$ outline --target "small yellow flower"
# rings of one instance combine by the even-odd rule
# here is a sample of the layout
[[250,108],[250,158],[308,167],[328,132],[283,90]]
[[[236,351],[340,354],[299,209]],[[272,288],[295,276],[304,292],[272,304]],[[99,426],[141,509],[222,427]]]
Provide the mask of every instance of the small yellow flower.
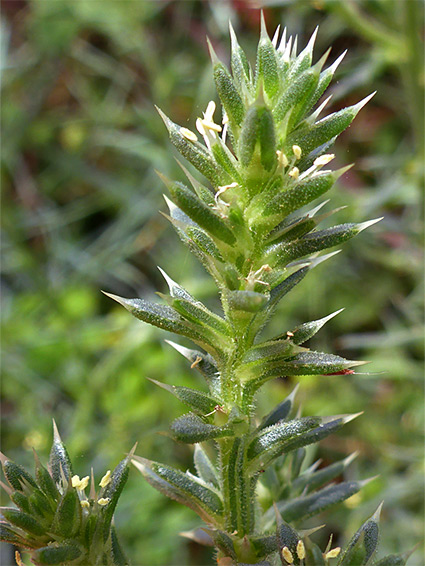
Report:
[[197,138],[196,134],[187,128],[181,127],[179,131],[182,136],[190,141],[195,142],[196,142],[198,138]]
[[110,498],[101,498],[98,500],[98,504],[102,506],[106,506],[110,501]]
[[111,479],[111,472],[112,471],[108,470],[101,480],[99,484],[100,487],[103,488],[107,486],[110,483]]
[[296,549],[297,555],[300,560],[304,559],[306,555],[305,551],[305,547],[303,541],[301,540],[299,540],[297,544],[297,548]]
[[300,147],[297,145],[293,145],[292,148],[292,150],[297,160],[299,160],[300,159],[302,155],[302,151]]
[[341,550],[340,546],[335,548],[326,553],[325,558],[326,559],[336,558],[340,554]]
[[284,546],[282,550],[282,555],[285,560],[290,564],[292,564],[294,560],[291,552],[288,547]]
[[207,147],[210,147],[210,140],[208,137],[208,133],[213,140],[216,136],[216,133],[220,133],[222,131],[222,127],[214,122],[214,114],[216,107],[215,101],[210,101],[205,112],[203,114],[203,118],[197,118],[196,123],[196,127],[198,131],[204,138]]
[[78,475],[74,475],[71,479],[71,483],[72,487],[76,488],[77,490],[82,491],[86,489],[88,485],[89,481],[89,476],[84,477],[80,481],[80,479]]
[[323,166],[327,164],[335,158],[335,155],[333,154],[325,154],[319,157],[314,160],[314,165],[316,168],[319,167]]
[[288,159],[284,153],[282,151],[278,150],[276,152],[278,160],[278,164],[283,167],[287,167],[289,163]]
[[299,177],[299,173],[300,173],[298,168],[297,167],[294,167],[289,171],[288,175],[292,177],[293,179],[297,179]]

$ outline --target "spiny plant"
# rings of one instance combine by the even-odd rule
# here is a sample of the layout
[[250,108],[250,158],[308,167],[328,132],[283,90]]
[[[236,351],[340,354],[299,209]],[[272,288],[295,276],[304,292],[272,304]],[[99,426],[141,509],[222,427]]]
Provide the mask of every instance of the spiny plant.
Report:
[[[35,452],[35,474],[31,475],[22,467],[0,453],[0,458],[7,485],[0,481],[2,488],[6,491],[17,508],[2,508],[2,520],[0,524],[0,540],[7,542],[29,553],[34,564],[41,565],[60,565],[69,564],[82,565],[125,566],[129,563],[118,540],[113,521],[113,516],[117,503],[128,477],[130,463],[134,450],[118,464],[112,473],[109,469],[99,482],[100,489],[96,492],[93,472],[88,476],[81,479],[73,473],[71,461],[54,422],[54,435],[48,468],[44,467]],[[16,558],[17,564],[22,564],[18,552]],[[85,492],[90,482],[89,497]]]
[[[158,109],[176,149],[207,180],[202,182],[180,164],[190,184],[170,180],[160,175],[170,193],[168,218],[185,244],[198,257],[217,285],[224,314],[220,315],[210,310],[161,270],[170,290],[162,304],[110,295],[138,319],[192,340],[200,350],[169,342],[206,380],[208,392],[157,382],[191,409],[171,424],[171,433],[177,441],[193,444],[195,473],[183,472],[168,465],[135,456],[133,462],[150,484],[161,492],[194,510],[208,525],[188,536],[216,548],[218,564],[289,564],[319,566],[338,556],[338,565],[370,564],[377,548],[380,507],[358,530],[344,550],[328,547],[322,550],[309,538],[313,531],[295,529],[302,521],[357,493],[368,480],[329,483],[341,476],[356,454],[325,467],[303,465],[307,447],[335,432],[359,415],[307,416],[293,415],[294,392],[260,420],[256,415],[255,396],[262,385],[277,377],[329,374],[352,374],[360,362],[308,349],[304,344],[338,312],[300,325],[268,340],[261,339],[261,332],[281,301],[312,269],[338,252],[319,255],[322,251],[344,243],[380,219],[316,229],[320,222],[338,211],[318,212],[327,201],[308,211],[305,207],[326,193],[350,166],[335,171],[324,168],[335,157],[327,151],[373,95],[350,107],[319,118],[330,97],[316,108],[344,55],[324,69],[329,51],[313,65],[312,55],[316,32],[302,51],[297,55],[297,40],[277,31],[271,41],[263,18],[254,72],[231,27],[231,74],[209,43],[215,83],[222,106],[222,123],[214,122],[216,105],[212,100],[195,126],[205,144],[199,142],[197,133],[174,123]],[[378,565],[404,564],[406,556],[385,557]]]
[[[279,303],[315,267],[338,252],[318,255],[324,250],[338,246],[377,221],[349,223],[317,230],[318,223],[338,211],[318,212],[327,201],[310,210],[304,208],[327,192],[348,167],[334,171],[323,168],[335,157],[327,151],[372,95],[359,103],[319,119],[329,99],[316,107],[344,55],[324,69],[327,53],[313,65],[312,54],[316,31],[304,50],[297,54],[296,41],[277,31],[271,41],[262,18],[256,66],[253,71],[231,28],[231,74],[210,46],[216,87],[222,106],[221,124],[214,122],[215,102],[211,102],[195,126],[206,145],[201,144],[193,131],[177,125],[160,112],[175,147],[207,181],[201,182],[182,166],[190,185],[163,179],[171,195],[168,217],[182,240],[212,275],[219,291],[223,316],[211,311],[162,271],[170,292],[162,296],[166,305],[109,295],[139,319],[189,339],[202,349],[198,351],[169,341],[205,379],[209,392],[155,382],[190,407],[190,412],[172,422],[171,433],[177,441],[193,444],[196,474],[129,454],[111,474],[102,478],[98,495],[92,486],[88,500],[83,493],[88,479],[74,476],[65,448],[56,431],[48,471],[36,460],[36,479],[6,457],[1,461],[9,486],[4,486],[19,509],[3,509],[2,539],[30,552],[34,564],[129,564],[119,546],[112,524],[112,515],[127,477],[130,458],[153,487],[195,511],[207,526],[186,534],[197,541],[215,548],[219,566],[263,565],[327,566],[334,558],[339,566],[370,565],[378,547],[380,507],[357,531],[344,549],[332,546],[332,539],[324,550],[311,540],[316,529],[301,529],[303,521],[356,494],[367,481],[337,481],[356,455],[323,467],[306,465],[306,446],[317,443],[359,415],[305,416],[294,414],[295,390],[262,419],[256,415],[256,394],[263,385],[277,377],[330,374],[352,374],[361,363],[306,348],[305,343],[338,312],[303,324],[265,341],[260,334]],[[410,553],[388,556],[374,563],[378,566],[399,566],[405,564]]]

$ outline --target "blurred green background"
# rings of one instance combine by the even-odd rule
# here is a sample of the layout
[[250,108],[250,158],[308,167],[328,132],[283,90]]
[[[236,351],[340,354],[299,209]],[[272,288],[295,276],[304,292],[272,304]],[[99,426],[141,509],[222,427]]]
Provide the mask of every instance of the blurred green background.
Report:
[[[357,162],[331,193],[332,207],[347,205],[338,215],[339,222],[385,217],[377,226],[348,244],[340,255],[313,271],[282,305],[269,331],[282,332],[301,322],[318,318],[343,307],[347,309],[322,330],[310,347],[368,361],[364,375],[302,378],[299,398],[305,414],[366,413],[339,434],[322,443],[315,455],[329,462],[359,449],[360,455],[348,474],[364,479],[379,474],[361,495],[317,520],[329,524],[315,538],[324,543],[332,530],[339,544],[384,500],[381,552],[405,551],[421,540],[423,529],[423,271],[423,158],[424,126],[423,3],[416,0],[264,1],[44,0],[4,0],[1,34],[2,96],[2,395],[1,416],[3,452],[20,463],[32,467],[32,446],[46,459],[51,441],[51,418],[55,417],[79,475],[86,475],[92,465],[98,478],[116,464],[137,440],[138,454],[189,469],[192,451],[159,434],[184,408],[145,378],[196,387],[200,380],[165,342],[166,334],[138,322],[100,293],[100,288],[124,296],[151,296],[165,287],[156,264],[202,300],[217,306],[214,287],[158,211],[166,209],[155,169],[182,180],[165,128],[154,109],[155,103],[178,123],[191,126],[215,93],[206,45],[207,34],[224,61],[229,57],[228,19],[232,21],[241,43],[252,59],[259,34],[259,7],[264,7],[270,33],[281,23],[304,44],[319,23],[316,59],[332,44],[331,63],[348,47],[348,53],[331,87],[332,111],[356,102],[374,90],[378,92],[335,146],[337,166]],[[212,564],[211,555],[177,534],[199,524],[194,513],[162,497],[133,470],[115,517],[119,534],[135,566]],[[297,381],[273,381],[259,398],[259,410],[265,411],[290,391]],[[418,550],[408,564],[424,566]]]

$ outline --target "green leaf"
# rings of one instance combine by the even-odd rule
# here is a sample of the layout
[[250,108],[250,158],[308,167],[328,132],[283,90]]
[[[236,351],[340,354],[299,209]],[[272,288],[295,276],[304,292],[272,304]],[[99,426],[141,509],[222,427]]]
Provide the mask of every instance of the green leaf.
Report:
[[264,364],[271,361],[278,361],[287,359],[291,357],[296,353],[302,350],[288,340],[275,340],[277,339],[264,342],[253,346],[247,350],[242,359],[242,364],[247,365],[255,363],[260,363]]
[[4,454],[0,453],[0,459],[5,477],[11,487],[15,490],[20,491],[24,491],[24,486],[29,485],[33,487],[37,487],[36,483],[30,474],[26,472],[24,468],[6,457]]
[[292,332],[291,341],[295,344],[300,345],[307,341],[311,338],[331,319],[344,310],[345,309],[340,309],[327,316],[317,320],[305,323],[295,328]]
[[59,565],[75,560],[81,556],[82,552],[76,545],[66,545],[62,546],[47,546],[39,549],[33,554],[37,564],[46,565]]
[[278,93],[280,88],[280,84],[276,51],[267,33],[263,13],[261,16],[261,34],[257,52],[257,65],[256,82],[257,86],[261,81],[264,86],[264,91],[270,99],[274,98]]
[[312,351],[307,351],[295,355],[292,359],[279,363],[272,369],[270,369],[264,377],[268,378],[292,375],[320,375],[334,373],[342,371],[346,369],[362,365],[367,362],[361,361],[354,361],[346,359],[336,355]]
[[313,543],[308,537],[304,539],[306,550],[306,559],[305,563],[309,565],[320,566],[328,566],[325,562],[324,556],[319,546]]
[[215,159],[218,164],[230,177],[233,181],[239,183],[237,184],[242,184],[243,180],[239,168],[239,164],[234,156],[219,136],[217,136],[211,144],[211,151]]
[[291,440],[298,438],[305,433],[318,427],[323,421],[323,417],[305,417],[272,425],[257,432],[248,447],[247,455],[249,460],[257,465],[261,464],[263,466],[270,462],[284,452],[286,444]]
[[55,501],[59,500],[60,494],[54,481],[49,472],[40,462],[37,456],[35,456],[36,462],[36,480],[39,487],[45,494],[46,496]]
[[357,456],[357,451],[346,458],[342,460],[329,465],[316,471],[307,470],[293,481],[292,484],[293,489],[300,491],[311,492],[319,487],[343,474],[345,470]]
[[249,64],[245,54],[238,42],[236,35],[230,22],[229,23],[231,42],[231,66],[233,79],[239,91],[247,95],[252,92],[251,77],[251,72]]
[[[273,117],[278,125],[285,117],[290,110],[293,114],[297,119],[305,106],[306,97],[313,93],[318,83],[319,77],[318,72],[315,68],[306,70],[288,84],[288,88],[283,93],[273,110]],[[292,123],[296,123],[294,119]]]
[[112,473],[110,482],[106,487],[103,494],[103,497],[109,499],[109,503],[106,506],[102,507],[103,519],[104,523],[103,532],[104,541],[106,541],[109,535],[112,518],[120,496],[128,479],[130,462],[133,457],[137,444],[136,444],[127,456],[117,465]]
[[331,81],[336,70],[343,59],[347,51],[344,51],[335,61],[335,62],[326,69],[320,73],[319,80],[317,86],[312,94],[308,98],[308,103],[306,106],[306,111],[312,108],[320,98],[325,91],[329,85]]
[[158,490],[169,497],[187,506],[193,510],[203,519],[208,523],[220,523],[223,510],[223,505],[220,497],[217,491],[194,476],[188,473],[184,473],[169,466],[138,457],[134,457],[132,462],[150,484]]
[[169,132],[171,142],[186,159],[213,184],[217,184],[217,181],[221,182],[226,182],[227,175],[219,168],[210,154],[199,142],[189,140],[183,136],[181,132],[182,128],[173,122],[157,107],[156,108],[164,122]]
[[210,234],[219,240],[231,245],[235,243],[236,239],[233,233],[220,216],[214,213],[211,207],[202,202],[191,190],[181,183],[167,183],[170,192],[177,206],[202,228],[203,228]]
[[347,241],[378,220],[358,224],[348,223],[339,225],[326,229],[312,232],[292,242],[286,243],[275,244],[269,247],[266,251],[264,260],[271,264],[285,265],[289,262],[310,254],[316,253],[322,250],[339,245]]
[[203,375],[211,389],[219,392],[220,384],[218,370],[212,357],[208,354],[195,350],[189,349],[185,347],[168,340],[165,341],[191,362],[191,367],[195,368]]
[[276,147],[276,139],[274,123],[272,115],[268,108],[264,107],[259,109],[259,133],[258,131],[259,138],[261,161],[262,165],[266,171],[270,171],[277,166]]
[[299,283],[300,283],[309,271],[309,267],[303,267],[298,270],[285,279],[284,281],[272,289],[270,293],[270,297],[268,305],[268,309],[275,308],[280,300]]
[[20,508],[23,512],[31,514],[31,510],[29,500],[29,498],[21,492],[19,491],[14,491],[10,496],[10,498],[15,505]]
[[32,548],[32,544],[14,532],[10,526],[5,524],[4,522],[0,522],[0,541],[6,543],[12,544],[20,548]]
[[204,415],[212,412],[219,403],[218,400],[200,391],[192,389],[187,387],[170,385],[151,379],[150,380],[155,384],[168,391],[181,401],[192,409],[197,414]]
[[267,465],[282,454],[301,447],[317,442],[332,433],[339,429],[345,424],[356,418],[358,414],[352,415],[339,415],[327,417],[304,417],[276,424],[260,430],[255,435],[248,448],[248,458],[251,462],[250,469],[258,469]]
[[76,489],[69,484],[58,505],[56,511],[51,527],[51,531],[58,535],[65,537],[71,537],[78,531],[81,523],[81,508]]
[[29,503],[34,514],[35,514],[41,517],[49,517],[53,516],[53,509],[51,503],[47,497],[42,491],[38,489],[34,489],[29,497]]
[[361,481],[345,481],[335,485],[331,485],[309,495],[295,498],[288,502],[281,502],[277,504],[279,510],[285,520],[289,522],[305,519],[313,516],[321,512],[335,504],[341,502],[358,493],[365,483]]
[[379,521],[382,504],[381,504],[369,520],[365,522],[355,534],[341,555],[337,566],[365,566],[369,564],[377,548],[379,539]]
[[227,425],[223,426],[217,426],[206,423],[198,416],[193,414],[187,414],[175,419],[171,425],[171,430],[175,439],[182,442],[193,444],[215,438],[220,438],[233,435],[233,431],[231,427]]
[[113,525],[110,530],[111,534],[111,552],[112,562],[113,566],[129,566],[130,563],[127,558],[120,544],[117,536],[115,527]]
[[194,302],[183,299],[174,299],[171,304],[175,310],[188,321],[203,327],[213,335],[217,333],[221,334],[224,339],[231,336],[229,325],[224,319],[212,312],[204,305],[199,301]]
[[269,414],[264,417],[259,426],[257,430],[261,430],[268,427],[276,424],[280,421],[282,421],[286,419],[290,413],[293,406],[293,402],[299,386],[298,384],[289,395],[272,410]]
[[305,156],[315,149],[336,137],[349,126],[360,110],[372,97],[373,93],[358,103],[334,113],[322,119],[316,123],[304,133],[304,129],[298,129],[289,135],[285,144],[285,151],[289,151],[291,147],[295,144],[300,146]]
[[230,536],[225,532],[218,529],[213,531],[209,529],[204,529],[211,537],[214,543],[215,547],[223,553],[223,555],[236,559],[236,555],[233,542]]
[[62,483],[63,478],[67,481],[69,481],[73,475],[72,466],[70,459],[65,446],[62,441],[57,428],[55,421],[53,421],[53,426],[54,434],[52,447],[51,449],[49,463],[52,474],[52,478],[57,485]]
[[375,562],[374,566],[405,566],[406,564],[406,558],[404,554],[393,554],[387,556],[376,562]]
[[20,510],[12,508],[2,508],[2,514],[5,519],[10,523],[15,526],[32,535],[41,536],[45,534],[45,530],[43,526],[35,519],[30,515]]
[[104,294],[115,300],[123,306],[134,316],[138,319],[168,331],[185,336],[204,347],[208,351],[212,351],[217,352],[216,347],[217,337],[207,336],[206,329],[185,320],[171,307],[150,302],[143,299],[127,299],[105,292]]
[[262,209],[251,219],[252,225],[263,224],[269,231],[276,226],[280,221],[291,213],[321,196],[332,187],[342,170],[333,172],[331,171],[325,171],[314,176],[307,178],[295,183],[294,186],[278,194],[272,199],[262,204]]
[[252,105],[248,110],[242,125],[238,148],[238,154],[241,165],[245,168],[249,166],[252,160],[259,135],[260,112],[257,105]]
[[222,254],[217,246],[213,240],[206,232],[193,226],[188,226],[186,230],[187,235],[202,253],[210,256],[221,263],[225,262],[224,261]]
[[211,44],[208,39],[208,45],[213,65],[213,74],[218,94],[228,117],[233,131],[235,125],[240,126],[244,117],[245,111],[245,106],[228,70],[217,57]]
[[212,484],[217,487],[219,486],[219,481],[218,472],[216,468],[212,462],[204,449],[201,444],[196,444],[194,452],[194,464],[197,472],[200,478],[206,482]]
[[296,558],[296,550],[298,542],[301,538],[297,531],[279,517],[278,519],[279,523],[276,534],[270,535],[250,537],[250,541],[254,547],[259,558],[263,558],[277,551],[280,551],[283,547],[287,547],[293,554]]

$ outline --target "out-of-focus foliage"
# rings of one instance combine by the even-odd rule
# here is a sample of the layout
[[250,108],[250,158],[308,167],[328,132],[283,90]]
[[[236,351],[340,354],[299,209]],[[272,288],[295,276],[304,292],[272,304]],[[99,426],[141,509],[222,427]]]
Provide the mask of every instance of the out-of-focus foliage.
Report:
[[[109,468],[138,441],[140,455],[189,467],[190,450],[157,434],[181,408],[144,378],[193,387],[195,378],[156,331],[134,322],[100,295],[101,288],[126,296],[146,296],[163,285],[156,263],[202,300],[208,301],[211,289],[201,269],[188,255],[157,211],[164,210],[161,184],[153,170],[158,169],[177,179],[181,174],[170,156],[168,137],[152,105],[157,104],[178,123],[200,114],[213,90],[205,38],[208,33],[219,56],[228,53],[227,21],[230,17],[244,48],[252,55],[258,38],[259,5],[248,2],[44,0],[4,1],[2,29],[2,284],[2,427],[4,452],[24,464],[29,446],[46,455],[50,439],[51,416],[55,416],[73,458],[76,473],[83,473],[90,462],[95,468]],[[424,76],[422,56],[423,4],[417,0],[299,1],[264,2],[269,30],[280,23],[305,40],[319,23],[316,54],[333,44],[330,62],[348,47],[349,51],[333,88],[333,111],[357,101],[374,89],[378,92],[335,148],[340,162],[355,161],[357,165],[332,194],[333,206],[349,202],[349,212],[340,211],[338,221],[386,216],[370,237],[347,247],[327,268],[346,276],[323,279],[318,269],[293,293],[290,311],[280,311],[283,329],[346,307],[346,311],[325,327],[311,347],[373,362],[364,370],[372,375],[303,378],[299,394],[304,414],[366,411],[351,427],[349,437],[342,433],[321,445],[319,455],[326,463],[360,449],[355,476],[381,475],[355,498],[326,517],[333,532],[353,532],[384,498],[381,552],[396,552],[414,545],[421,537],[423,395],[422,386],[422,269],[423,100]],[[135,565],[208,564],[212,559],[176,533],[197,526],[195,515],[158,495],[135,474],[131,474],[115,518],[122,542]],[[278,397],[283,398],[294,383],[275,381],[259,400],[265,409]],[[420,565],[419,552],[408,563]]]

